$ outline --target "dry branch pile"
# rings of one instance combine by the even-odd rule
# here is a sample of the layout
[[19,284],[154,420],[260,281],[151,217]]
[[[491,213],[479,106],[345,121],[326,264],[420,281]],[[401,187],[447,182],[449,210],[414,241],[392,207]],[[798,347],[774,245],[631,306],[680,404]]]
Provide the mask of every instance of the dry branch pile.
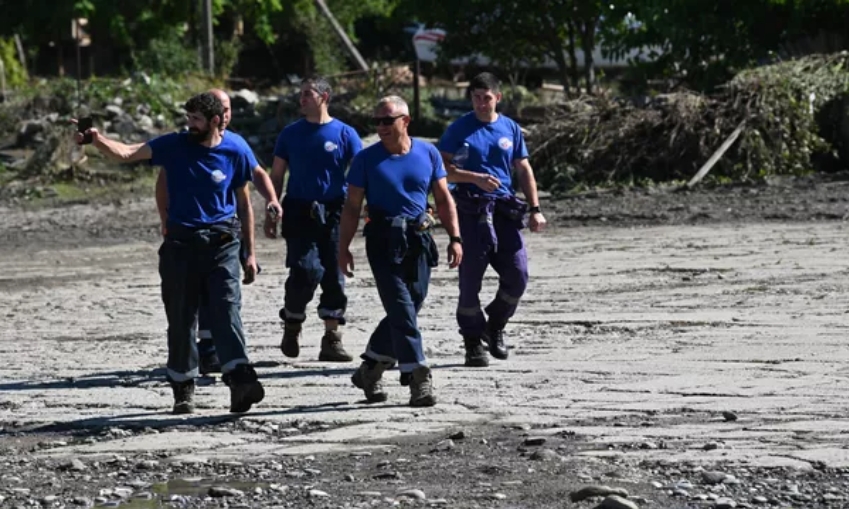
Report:
[[818,55],[744,71],[711,96],[686,92],[656,96],[644,106],[601,98],[580,99],[567,103],[552,113],[547,121],[531,127],[528,138],[532,160],[542,186],[556,192],[569,190],[578,186],[619,182],[632,183],[689,179],[741,122],[745,121],[745,128],[741,136],[711,172],[712,179],[740,181],[778,174],[799,174],[814,170],[831,170],[840,165],[849,166],[849,159],[843,157],[843,139],[849,140],[849,119],[847,112],[849,84],[849,53]]

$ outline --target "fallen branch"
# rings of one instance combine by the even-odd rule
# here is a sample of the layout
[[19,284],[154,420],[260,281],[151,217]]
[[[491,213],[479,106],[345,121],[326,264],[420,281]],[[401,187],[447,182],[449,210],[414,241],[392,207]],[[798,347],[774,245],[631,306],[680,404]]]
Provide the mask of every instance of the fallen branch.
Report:
[[686,183],[685,187],[690,189],[703,179],[714,166],[737,139],[743,131],[745,124],[745,119],[739,125],[725,140],[722,144],[699,170],[693,178]]

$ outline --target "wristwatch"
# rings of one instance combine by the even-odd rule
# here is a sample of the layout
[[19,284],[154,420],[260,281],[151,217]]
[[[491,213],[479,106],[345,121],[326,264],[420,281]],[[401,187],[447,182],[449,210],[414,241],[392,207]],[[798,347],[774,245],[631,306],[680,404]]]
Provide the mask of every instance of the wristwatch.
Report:
[[463,244],[462,238],[458,236],[450,236],[449,239],[449,244],[454,243]]
[[541,213],[541,209],[539,205],[531,207],[530,206],[529,212],[533,214],[534,213]]

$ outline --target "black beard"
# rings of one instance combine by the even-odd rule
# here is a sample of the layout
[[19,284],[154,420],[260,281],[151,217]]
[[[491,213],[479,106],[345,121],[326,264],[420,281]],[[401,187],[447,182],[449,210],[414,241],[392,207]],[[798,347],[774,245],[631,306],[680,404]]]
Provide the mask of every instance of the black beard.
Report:
[[190,129],[188,132],[189,139],[193,141],[198,143],[202,143],[209,140],[211,132],[210,130],[202,131],[194,131]]

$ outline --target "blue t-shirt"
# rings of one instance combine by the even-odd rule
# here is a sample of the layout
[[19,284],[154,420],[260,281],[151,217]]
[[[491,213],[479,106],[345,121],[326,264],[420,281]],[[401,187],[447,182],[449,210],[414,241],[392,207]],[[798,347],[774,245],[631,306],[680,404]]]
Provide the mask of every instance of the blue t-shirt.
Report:
[[365,189],[365,197],[370,209],[378,210],[389,216],[402,216],[414,219],[426,210],[428,194],[434,182],[447,176],[439,151],[432,144],[413,138],[410,152],[400,155],[390,154],[380,141],[358,153],[353,160],[346,181],[351,185]]
[[513,194],[512,177],[512,165],[515,160],[520,160],[528,157],[528,152],[519,124],[501,114],[493,123],[481,122],[472,111],[458,119],[449,126],[437,144],[440,151],[453,154],[466,142],[469,146],[469,156],[462,169],[469,171],[488,174],[498,178],[501,184],[493,193],[487,193],[474,184],[456,184],[459,189],[468,190],[474,193],[501,196]]
[[296,200],[326,202],[336,200],[346,194],[345,171],[352,159],[362,148],[362,143],[356,131],[336,118],[325,124],[315,124],[302,119],[285,127],[277,139],[273,155],[287,161],[290,173],[285,194]]
[[147,142],[152,152],[151,164],[165,167],[168,196],[168,221],[190,227],[200,227],[228,220],[236,215],[237,208],[236,191],[252,179],[252,173],[256,165],[256,159],[245,141],[231,133],[226,133],[219,145],[211,148],[190,140],[187,131],[160,136]]

